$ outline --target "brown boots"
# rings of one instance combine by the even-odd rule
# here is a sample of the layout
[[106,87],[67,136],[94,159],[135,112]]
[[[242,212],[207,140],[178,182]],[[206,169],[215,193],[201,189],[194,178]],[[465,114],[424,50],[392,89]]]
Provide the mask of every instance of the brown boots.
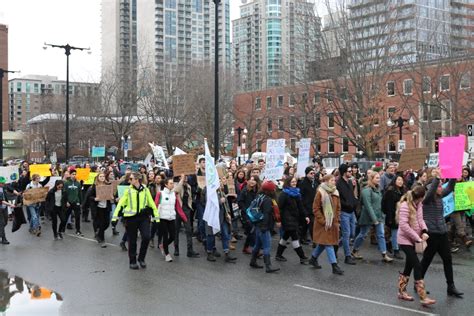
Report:
[[423,306],[427,306],[432,305],[436,303],[436,300],[432,299],[427,297],[427,294],[425,288],[424,280],[417,280],[419,281],[415,281],[415,287],[418,294],[420,298],[420,302]]
[[407,286],[409,281],[409,277],[404,275],[401,273],[400,272],[398,283],[398,298],[402,300],[411,301],[415,300],[414,299],[413,297],[408,294],[407,290]]

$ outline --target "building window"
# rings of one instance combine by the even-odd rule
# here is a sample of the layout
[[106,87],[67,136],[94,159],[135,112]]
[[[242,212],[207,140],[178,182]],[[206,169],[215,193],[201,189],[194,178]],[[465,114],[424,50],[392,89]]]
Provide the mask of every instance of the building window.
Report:
[[320,103],[321,99],[321,95],[320,91],[316,91],[314,94],[314,98],[313,100],[314,104],[316,104]]
[[349,139],[345,137],[343,138],[342,151],[343,152],[349,152]]
[[448,75],[442,75],[440,79],[440,91],[446,91],[450,89],[450,76]]
[[272,132],[272,118],[267,118],[267,132],[270,133]]
[[390,96],[394,96],[395,94],[395,82],[393,81],[389,81],[389,83],[388,81],[386,85],[387,87],[387,95]]
[[21,92],[22,88],[22,83],[21,82],[17,82],[17,92]]
[[388,118],[392,119],[393,121],[395,110],[396,112],[396,108],[394,107],[389,107],[387,111]]
[[330,102],[334,101],[334,90],[330,89],[327,89],[326,92],[326,97],[328,102]]
[[257,110],[261,110],[261,98],[259,97],[258,96],[255,100],[255,109]]
[[256,119],[256,130],[257,132],[261,132],[261,119]]
[[390,135],[389,138],[388,151],[391,152],[396,152],[396,150],[397,150],[395,137],[392,135]]
[[294,152],[296,152],[296,140],[295,138],[291,138],[290,141],[290,149]]
[[431,92],[431,78],[427,76],[424,76],[422,82],[422,91],[423,93],[427,93]]
[[296,128],[296,118],[293,114],[291,117],[290,115],[290,128],[291,130],[295,130]]
[[295,93],[291,93],[289,97],[289,106],[292,107],[294,106],[296,102],[295,97]]
[[316,128],[318,128],[318,130],[321,126],[321,115],[319,113],[315,113],[314,118],[315,129]]
[[272,98],[271,96],[267,96],[266,99],[266,106],[267,110],[270,110],[272,106]]
[[349,99],[348,94],[348,89],[344,87],[342,88],[341,89],[340,94],[340,98],[345,101],[347,101]]
[[256,142],[256,151],[260,151],[259,152],[263,149],[261,149],[262,145],[262,141],[261,139],[257,139]]
[[443,109],[444,115],[444,119],[449,120],[451,119],[451,101],[449,100],[444,100],[442,101],[441,101]]
[[280,131],[284,131],[284,118],[280,117],[279,119],[278,117],[278,130]]
[[303,93],[302,96],[302,105],[306,105],[307,103],[308,97],[307,93]]
[[334,137],[329,137],[328,140],[328,153],[334,153],[335,149],[335,142]]
[[464,73],[461,77],[460,84],[460,88],[463,89],[469,89],[471,85],[471,79],[470,72],[466,72],[468,73]]
[[404,95],[412,95],[413,91],[413,80],[411,79],[406,79],[408,80],[404,80],[403,84],[404,90]]
[[334,128],[335,126],[335,124],[334,113],[328,113],[328,128]]
[[283,95],[279,95],[277,99],[277,107],[279,108],[283,106],[284,102],[284,97]]

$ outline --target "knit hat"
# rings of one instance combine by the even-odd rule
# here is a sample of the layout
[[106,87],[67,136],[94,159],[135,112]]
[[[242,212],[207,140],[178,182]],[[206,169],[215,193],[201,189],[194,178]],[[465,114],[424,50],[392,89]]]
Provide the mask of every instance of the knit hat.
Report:
[[307,168],[306,166],[305,173],[306,175],[315,170],[314,169],[314,168],[310,166],[308,166]]
[[341,164],[338,169],[339,169],[339,172],[341,176],[345,174],[349,168],[349,166],[348,165],[344,163],[345,164]]
[[265,180],[262,185],[262,190],[267,191],[274,191],[276,190],[276,186],[272,181],[266,180]]

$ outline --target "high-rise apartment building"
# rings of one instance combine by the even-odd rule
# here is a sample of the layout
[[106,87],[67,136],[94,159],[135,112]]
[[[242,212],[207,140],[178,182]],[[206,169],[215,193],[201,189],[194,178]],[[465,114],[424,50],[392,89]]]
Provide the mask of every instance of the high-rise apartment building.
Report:
[[[8,83],[7,122],[10,130],[15,131],[21,130],[27,131],[27,121],[38,115],[47,113],[60,114],[65,113],[66,80],[59,80],[57,77],[51,76],[29,75],[21,78],[11,79]],[[94,106],[99,102],[98,93],[98,84],[93,83],[75,82],[69,82],[69,89],[71,115],[79,114],[84,115],[93,111]]]
[[451,8],[450,7],[451,18],[451,46],[454,53],[462,53],[467,50],[472,53],[474,50],[474,0],[450,0]]
[[[0,68],[5,69],[3,70],[8,70],[8,28],[6,25],[0,24]],[[0,84],[0,89],[2,89],[2,110],[1,108],[2,114],[2,131],[8,131],[8,92],[7,94],[8,88],[8,73],[5,73],[3,80]]]
[[320,20],[314,18],[314,3],[306,0],[256,0],[240,5],[240,18],[233,21],[233,67],[243,90],[254,90],[286,84],[291,84],[304,79],[310,62],[315,60],[316,50],[312,45],[317,42],[314,37],[320,30]]

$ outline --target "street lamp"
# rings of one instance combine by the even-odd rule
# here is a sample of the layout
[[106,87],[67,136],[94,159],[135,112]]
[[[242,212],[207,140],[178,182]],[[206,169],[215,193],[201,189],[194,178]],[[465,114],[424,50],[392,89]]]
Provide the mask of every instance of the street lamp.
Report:
[[415,124],[413,117],[410,117],[410,119],[403,119],[400,115],[399,118],[394,121],[394,122],[389,118],[387,122],[387,126],[390,127],[394,126],[396,123],[396,125],[399,129],[399,140],[402,140],[402,129],[405,122],[408,122],[409,125],[412,126]]
[[245,154],[246,144],[247,136],[245,130],[246,132],[246,128],[244,131],[244,135],[242,137],[242,146],[241,144],[242,150],[242,154],[244,157],[245,160]]
[[3,82],[4,74],[7,73],[16,73],[20,71],[12,71],[1,68],[0,69],[0,160],[3,161]]
[[43,49],[47,49],[48,46],[55,48],[60,48],[65,50],[65,55],[67,56],[66,83],[66,135],[65,156],[65,160],[68,164],[69,154],[69,56],[72,50],[79,50],[81,51],[86,50],[90,55],[90,48],[75,47],[68,44],[64,45],[60,45],[50,44],[44,43]]
[[214,86],[215,90],[214,97],[214,154],[215,162],[219,162],[219,5],[221,2],[221,0],[213,0],[215,7],[215,38],[214,36],[215,44],[215,66],[214,64],[215,70],[215,78]]
[[123,150],[124,155],[124,159],[127,158],[128,158],[129,142],[131,140],[131,136],[129,135],[125,135],[121,137]]
[[238,164],[241,165],[241,148],[242,146],[241,141],[241,137],[242,131],[245,135],[247,133],[247,129],[246,128],[242,128],[239,126],[235,131],[237,132],[238,138],[237,157],[238,155]]

